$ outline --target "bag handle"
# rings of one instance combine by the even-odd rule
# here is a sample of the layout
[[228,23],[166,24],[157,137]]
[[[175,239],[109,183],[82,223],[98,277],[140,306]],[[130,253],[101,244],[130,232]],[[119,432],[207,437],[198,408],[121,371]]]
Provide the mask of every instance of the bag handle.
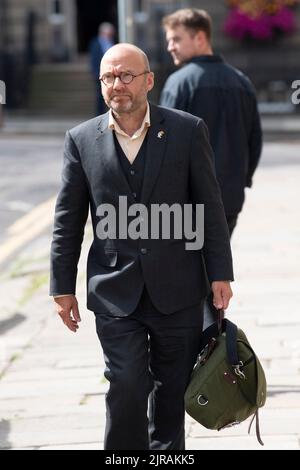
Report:
[[227,355],[229,362],[234,369],[237,366],[241,366],[238,356],[237,345],[237,340],[238,328],[234,323],[227,319],[225,319],[225,313],[223,309],[219,309],[217,312],[217,319],[215,325],[215,329],[218,329],[219,335],[226,331],[226,345]]
[[221,334],[223,330],[223,322],[225,318],[225,313],[223,309],[219,309],[218,311],[217,309],[217,322],[219,333]]
[[225,331],[224,314],[225,316],[224,310],[219,310],[215,309],[216,313],[216,321],[209,326],[202,332],[201,341],[201,348],[199,349],[203,349],[212,339],[215,339]]
[[224,318],[225,317],[225,313],[223,309],[218,309],[220,310],[216,310],[216,321],[203,331],[201,341],[202,347],[209,343],[212,338],[216,338],[224,332],[226,332],[226,347],[228,360],[233,368],[241,366],[238,356],[237,345],[237,337],[238,329],[236,325],[229,320]]

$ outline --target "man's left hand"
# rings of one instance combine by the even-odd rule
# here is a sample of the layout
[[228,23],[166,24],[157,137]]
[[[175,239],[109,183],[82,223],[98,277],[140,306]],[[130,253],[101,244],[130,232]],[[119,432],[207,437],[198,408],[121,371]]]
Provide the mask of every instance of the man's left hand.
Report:
[[213,303],[215,308],[218,309],[222,309],[224,310],[228,308],[229,302],[231,298],[233,295],[229,281],[214,281],[211,285],[212,290],[213,294]]

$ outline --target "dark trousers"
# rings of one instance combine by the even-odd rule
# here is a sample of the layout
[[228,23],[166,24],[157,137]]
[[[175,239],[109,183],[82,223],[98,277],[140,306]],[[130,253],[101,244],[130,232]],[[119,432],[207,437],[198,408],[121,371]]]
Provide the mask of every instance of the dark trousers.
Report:
[[193,306],[169,315],[163,315],[154,307],[145,289],[135,313],[125,317],[115,317],[108,314],[96,314],[97,333],[103,349],[106,366],[104,375],[110,383],[109,390],[106,396],[106,424],[104,450],[181,450],[185,450],[184,421],[184,393],[199,350],[203,319],[203,304]]

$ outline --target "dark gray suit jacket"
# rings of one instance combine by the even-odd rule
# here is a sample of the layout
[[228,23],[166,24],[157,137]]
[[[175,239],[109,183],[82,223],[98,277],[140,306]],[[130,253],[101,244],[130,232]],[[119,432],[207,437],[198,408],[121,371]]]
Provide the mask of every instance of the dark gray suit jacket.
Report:
[[184,112],[167,109],[151,105],[151,126],[148,132],[146,162],[141,202],[149,208],[151,204],[171,204],[203,203],[205,207],[205,238],[203,250],[188,251],[184,248],[186,240],[170,239],[147,240],[117,239],[100,240],[95,233],[99,218],[96,213],[98,205],[105,203],[113,205],[117,212],[119,196],[127,196],[129,205],[135,202],[116,153],[112,130],[108,128],[108,114],[94,118],[68,131],[66,135],[62,187],[58,197],[51,254],[51,295],[75,293],[77,267],[85,225],[90,207],[94,238],[88,257],[87,274],[87,307],[98,313],[110,312],[115,315],[128,315],[135,310],[145,283],[153,303],[160,312],[168,314],[198,303],[208,294],[209,282],[216,280],[233,280],[233,274],[229,236],[219,189],[214,172],[212,151],[208,141],[207,130],[202,120]]

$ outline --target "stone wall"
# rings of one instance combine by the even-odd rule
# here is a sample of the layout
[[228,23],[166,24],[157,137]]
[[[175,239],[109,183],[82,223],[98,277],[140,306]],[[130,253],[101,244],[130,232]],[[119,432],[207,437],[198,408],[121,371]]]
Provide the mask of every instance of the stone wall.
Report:
[[66,50],[65,58],[71,59],[76,48],[76,29],[74,9],[75,7],[75,1],[71,0],[61,0],[62,15],[53,15],[53,0],[8,0],[6,11],[6,25],[8,40],[5,46],[9,51],[15,54],[25,54],[29,32],[28,17],[31,12],[33,18],[34,38],[34,47],[37,61],[42,62],[46,62],[51,61],[56,47],[56,53],[62,55],[62,61],[64,58],[62,52],[58,50],[57,42],[60,41]]
[[[300,5],[297,10],[298,32],[290,37],[284,37],[267,44],[244,43],[230,39],[223,33],[222,28],[228,9],[225,1],[221,0],[180,1],[176,0],[123,0],[132,2],[133,8],[134,42],[148,53],[152,67],[156,74],[157,86],[153,94],[154,101],[158,99],[160,90],[167,76],[174,68],[170,57],[166,50],[164,35],[161,26],[161,20],[162,16],[175,10],[186,6],[204,8],[210,13],[213,19],[213,46],[215,51],[221,53],[228,62],[244,71],[253,81],[262,94],[263,99],[268,99],[268,87],[279,90],[289,86],[292,81],[300,78],[300,63],[299,59],[300,39]],[[12,65],[17,70],[22,69],[22,63],[29,62],[47,63],[55,61],[77,61],[76,0],[61,0],[61,4],[64,15],[62,24],[58,24],[62,18],[58,16],[54,17],[50,15],[54,0],[3,0],[0,5],[6,5],[5,18],[0,10],[1,29],[0,40],[0,70],[4,55],[11,56],[16,63]],[[28,13],[33,12],[34,34],[33,40],[28,37]],[[34,47],[28,50],[28,46],[33,43]],[[5,29],[5,35],[3,31],[3,25]]]

